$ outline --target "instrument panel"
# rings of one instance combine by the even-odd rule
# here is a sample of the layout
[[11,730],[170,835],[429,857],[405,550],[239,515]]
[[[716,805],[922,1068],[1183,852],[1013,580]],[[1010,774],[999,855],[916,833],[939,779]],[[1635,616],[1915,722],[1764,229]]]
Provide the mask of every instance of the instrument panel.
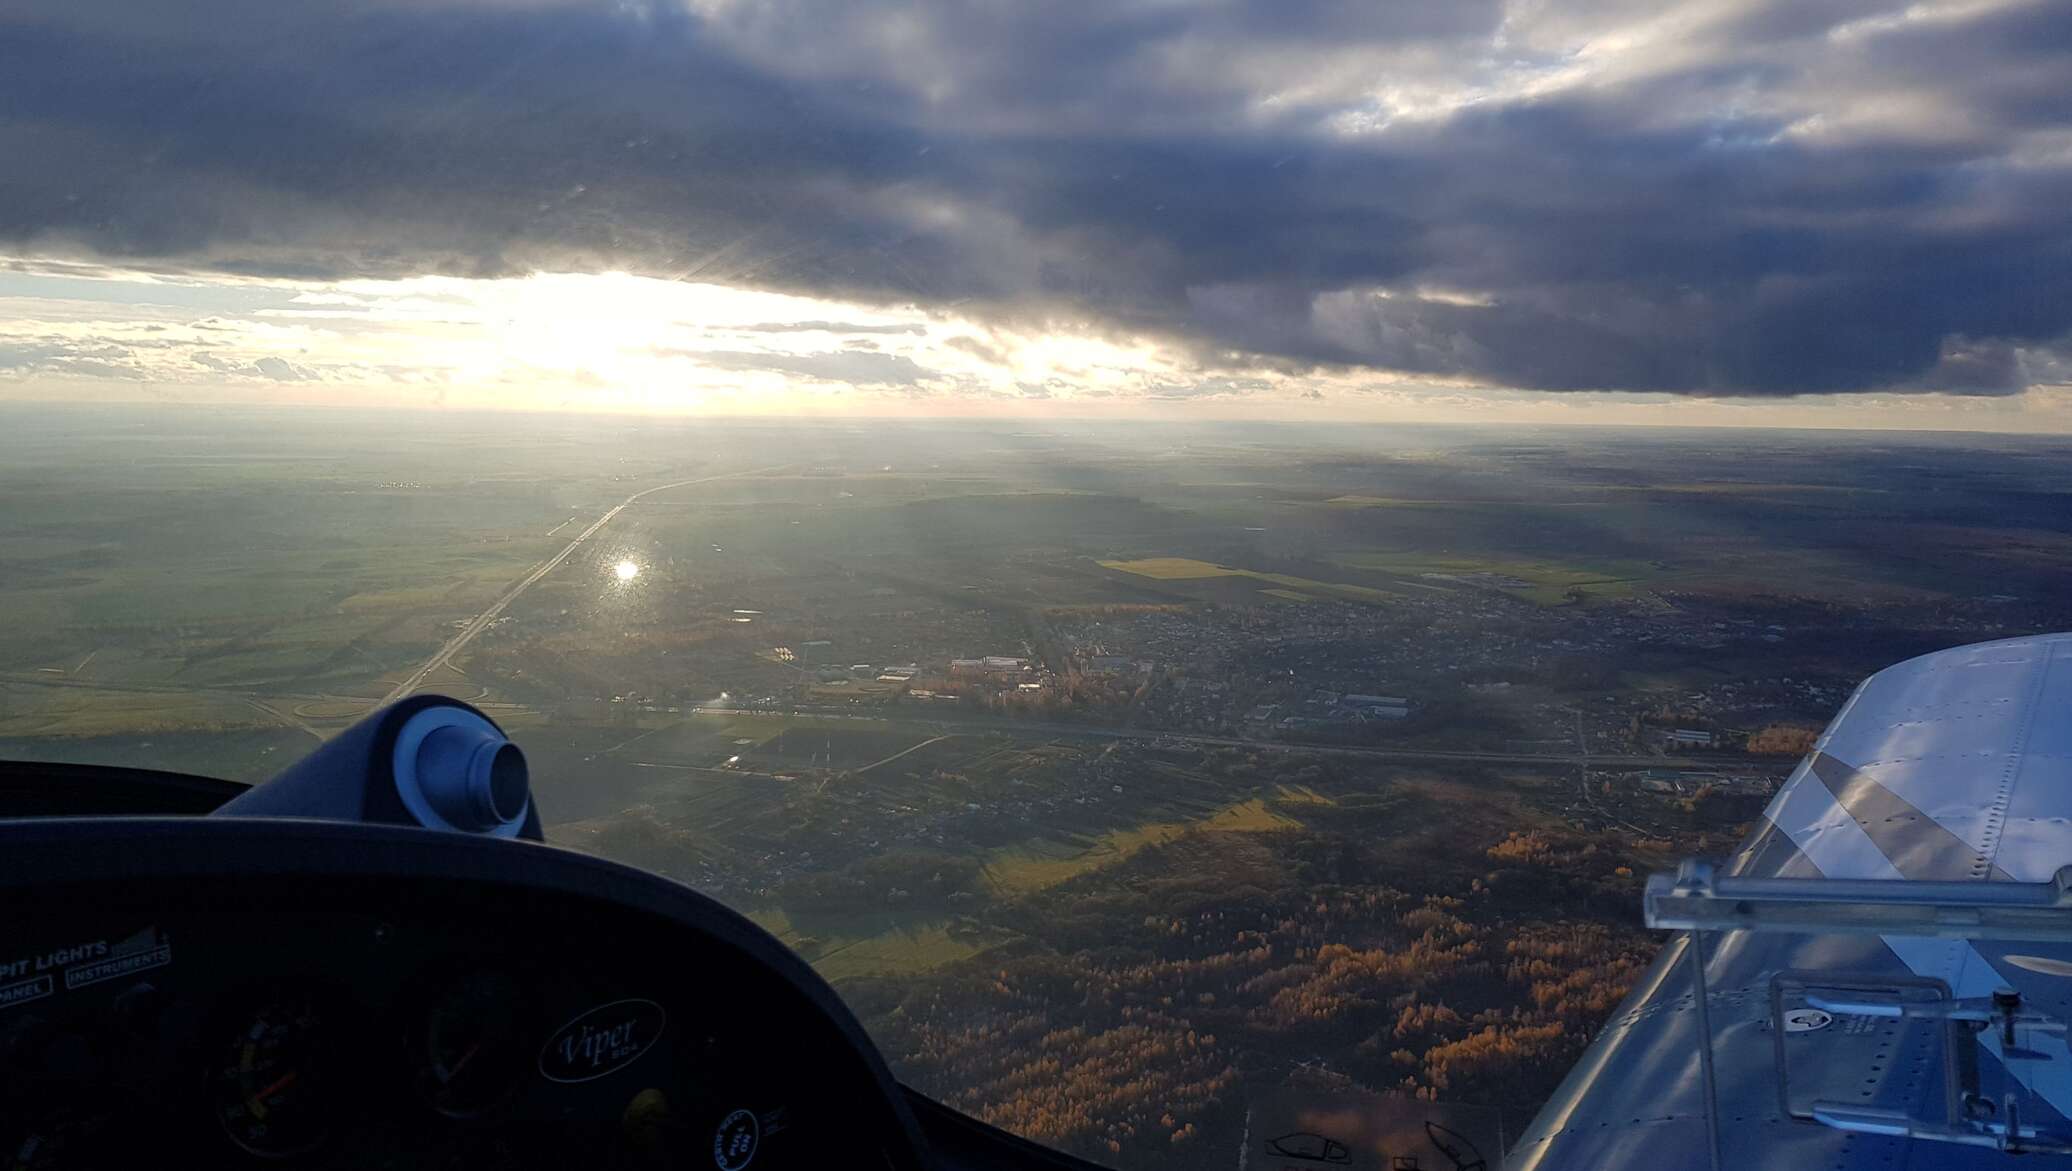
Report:
[[[708,926],[537,883],[539,871],[572,864],[591,886],[607,864],[528,844],[462,842],[458,854],[533,871],[531,882],[380,872],[372,857],[359,874],[174,874],[115,884],[41,885],[29,912],[11,891],[0,950],[0,1171],[155,1164],[272,1167],[443,1167],[754,1168],[915,1165],[910,1125],[874,1056],[810,981],[754,948],[753,928],[713,906]],[[448,836],[383,829],[382,835]]]

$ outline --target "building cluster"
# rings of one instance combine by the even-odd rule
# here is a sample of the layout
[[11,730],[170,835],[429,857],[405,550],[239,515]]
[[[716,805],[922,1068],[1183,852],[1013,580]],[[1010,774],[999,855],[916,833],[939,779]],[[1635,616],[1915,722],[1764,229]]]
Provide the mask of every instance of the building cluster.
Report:
[[482,634],[477,654],[506,657],[517,694],[536,693],[544,701],[710,705],[718,695],[734,706],[820,708],[863,705],[970,708],[992,714],[1217,736],[1505,750],[1702,756],[1740,750],[1746,736],[1778,722],[1825,723],[1865,672],[1913,649],[1893,640],[1902,631],[1920,648],[1999,635],[2032,618],[2030,604],[2007,598],[1837,602],[1666,589],[1574,605],[1544,606],[1506,593],[1515,581],[1456,574],[1375,604],[1333,599],[1090,605],[1063,608],[942,602],[947,587],[917,580],[894,587],[854,578],[706,588],[696,596],[721,630],[625,640],[616,655],[585,641],[583,656],[527,654],[529,645],[573,638],[581,629],[577,611],[528,609]]
[[991,655],[978,658],[953,658],[948,663],[947,674],[951,679],[984,681],[1002,684],[1021,684],[1033,681],[1035,669],[1028,658],[1010,656]]
[[865,662],[841,664],[835,639],[804,642],[799,649],[777,645],[764,653],[768,660],[794,666],[798,671],[791,700],[801,703],[853,701],[935,703],[966,700],[987,701],[1009,692],[1024,699],[1043,694],[1052,676],[1028,655],[951,656],[943,659],[884,664]]
[[1645,770],[1625,776],[1640,791],[1663,796],[1691,797],[1707,789],[1720,790],[1740,795],[1766,797],[1773,793],[1780,783],[1780,778],[1772,774],[1742,771],[1728,772],[1709,770],[1683,770],[1662,768]]
[[1495,746],[1579,746],[1590,753],[1701,753],[1737,749],[1748,733],[1780,718],[1823,721],[1845,700],[1855,676],[1735,674],[1691,692],[1633,686],[1633,673],[1657,673],[1666,679],[1729,655],[1783,662],[1840,661],[1871,632],[1930,617],[1871,604],[1856,610],[1753,597],[1733,599],[1668,592],[1549,608],[1479,589],[1421,593],[1380,606],[1320,600],[1298,605],[1226,605],[1064,613],[1052,620],[1072,672],[1111,683],[1104,697],[1136,726],[1240,736],[1381,740],[1448,736]]

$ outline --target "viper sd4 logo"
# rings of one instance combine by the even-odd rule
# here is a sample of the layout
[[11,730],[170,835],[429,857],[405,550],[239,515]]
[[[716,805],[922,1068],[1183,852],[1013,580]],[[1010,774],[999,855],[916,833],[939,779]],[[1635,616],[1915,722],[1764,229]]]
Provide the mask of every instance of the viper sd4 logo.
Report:
[[567,1083],[581,1082],[604,1077],[634,1062],[660,1038],[666,1024],[666,1014],[660,1005],[645,999],[626,999],[590,1009],[562,1026],[549,1038],[539,1054],[540,1073],[551,1081]]

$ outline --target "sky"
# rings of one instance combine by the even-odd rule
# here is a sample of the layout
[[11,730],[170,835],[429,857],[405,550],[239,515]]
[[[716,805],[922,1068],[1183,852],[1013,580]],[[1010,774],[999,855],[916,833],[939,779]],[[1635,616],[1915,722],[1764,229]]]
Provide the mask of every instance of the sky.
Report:
[[964,0],[421,0],[296,6],[272,0],[16,0],[0,12],[0,399],[336,403],[745,414],[1085,415],[1679,423],[2072,431],[2072,5],[2056,0],[1391,0],[1053,0],[1021,4]]

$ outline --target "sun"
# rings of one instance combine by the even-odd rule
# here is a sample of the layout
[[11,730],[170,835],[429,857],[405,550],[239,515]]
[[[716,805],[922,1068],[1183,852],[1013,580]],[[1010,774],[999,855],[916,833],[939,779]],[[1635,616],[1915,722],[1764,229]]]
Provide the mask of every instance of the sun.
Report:
[[614,568],[614,572],[620,581],[632,581],[641,571],[641,567],[636,563],[630,560],[621,560]]

